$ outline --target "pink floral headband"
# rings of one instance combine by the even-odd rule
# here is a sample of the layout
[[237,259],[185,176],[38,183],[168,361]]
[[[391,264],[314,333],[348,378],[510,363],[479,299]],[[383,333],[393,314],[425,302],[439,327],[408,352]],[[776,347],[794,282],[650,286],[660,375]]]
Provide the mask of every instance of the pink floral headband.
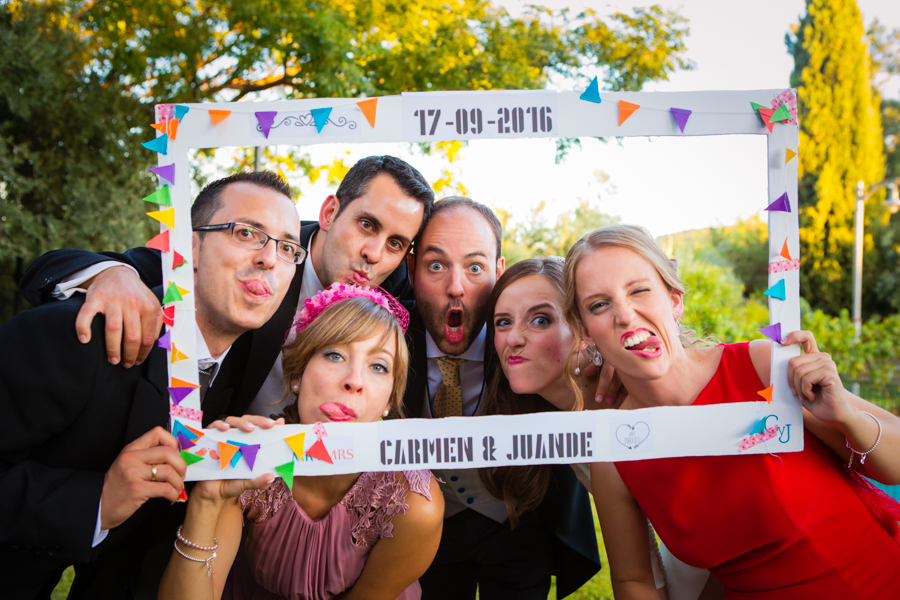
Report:
[[367,287],[347,280],[336,282],[305,301],[303,307],[296,315],[285,339],[286,344],[294,341],[300,332],[316,319],[325,309],[334,304],[343,300],[360,297],[369,299],[392,313],[404,334],[407,330],[410,318],[408,311],[388,293],[378,286]]

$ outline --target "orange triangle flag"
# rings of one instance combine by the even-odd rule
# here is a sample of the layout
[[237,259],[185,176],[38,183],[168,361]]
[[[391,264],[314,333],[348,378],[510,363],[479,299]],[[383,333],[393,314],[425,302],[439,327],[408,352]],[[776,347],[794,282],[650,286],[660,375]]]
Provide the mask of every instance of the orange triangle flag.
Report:
[[788,240],[786,239],[785,241],[782,249],[780,255],[781,256],[788,260],[792,260],[792,259],[789,253],[788,244]]
[[163,133],[168,134],[171,139],[175,140],[177,135],[178,119],[169,119],[159,123],[151,124],[151,127]]
[[621,100],[620,100],[618,104],[619,108],[619,126],[621,126],[636,110],[640,108],[640,105]]
[[178,350],[174,343],[172,343],[171,356],[171,363],[174,363],[178,361],[183,360],[189,358],[185,354]]
[[221,469],[223,470],[229,463],[234,455],[240,448],[224,442],[218,442]]
[[771,404],[774,384],[763,390],[756,392],[761,396],[767,401],[767,403]]
[[226,118],[231,114],[231,111],[225,110],[209,110],[209,114],[211,119],[212,126],[216,125]]
[[785,164],[787,164],[790,160],[796,156],[797,156],[797,153],[793,151],[789,148],[787,148],[786,151],[786,155]]
[[171,380],[171,387],[182,387],[199,388],[200,386],[196,384],[190,383],[173,377]]
[[167,230],[157,235],[145,244],[146,247],[166,252],[170,251],[169,238],[169,230]]
[[377,97],[363,101],[357,102],[357,105],[363,113],[372,127],[375,128],[375,123],[377,103]]
[[193,428],[185,425],[184,427],[193,433],[197,435],[198,439],[201,437],[203,437],[204,433]]
[[305,433],[300,433],[289,437],[285,438],[285,442],[287,443],[298,458],[302,458],[304,454],[305,438]]

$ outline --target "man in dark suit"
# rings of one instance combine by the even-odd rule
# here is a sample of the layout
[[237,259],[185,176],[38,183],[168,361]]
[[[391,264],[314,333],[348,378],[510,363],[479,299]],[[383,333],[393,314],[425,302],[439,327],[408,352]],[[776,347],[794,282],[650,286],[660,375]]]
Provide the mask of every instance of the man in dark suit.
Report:
[[[588,495],[567,464],[553,467],[554,481],[543,503],[533,513],[524,515],[516,529],[510,529],[505,504],[491,496],[481,483],[477,470],[440,470],[445,501],[445,522],[440,546],[434,563],[420,580],[424,600],[474,600],[477,588],[481,600],[515,599],[546,599],[552,574],[557,576],[557,591],[560,598],[576,590],[601,568]],[[406,416],[432,418],[481,415],[484,407],[486,356],[490,356],[485,324],[491,290],[506,266],[501,255],[502,226],[490,209],[467,198],[456,197],[438,200],[409,260],[417,307],[410,322],[411,356],[410,373],[404,403]]]
[[[165,430],[169,417],[167,352],[154,347],[142,365],[128,370],[107,361],[100,318],[91,323],[93,338],[87,345],[77,340],[74,323],[85,301],[79,296],[30,310],[0,326],[0,337],[8,350],[7,359],[0,363],[0,513],[0,577],[3,581],[3,598],[48,598],[66,565],[78,563],[71,597],[128,598],[140,590],[144,555],[161,539],[172,535],[183,514],[183,505],[171,506],[181,491],[186,466],[178,452],[177,441]],[[295,273],[295,263],[305,255],[299,244],[300,223],[287,184],[273,173],[243,173],[210,184],[202,191],[192,209],[193,239],[191,264],[194,272],[197,346],[204,425],[216,417],[229,404],[234,378],[219,365],[238,336],[267,322],[284,299]],[[214,230],[197,232],[197,226],[225,225]]]
[[[307,261],[297,266],[295,276],[281,306],[266,326],[243,335],[234,345],[223,365],[240,373],[237,391],[227,413],[279,413],[284,390],[279,351],[294,315],[305,300],[337,280],[354,274],[376,283],[404,303],[413,302],[405,260],[412,243],[430,213],[434,195],[424,177],[410,165],[390,155],[364,158],[350,169],[335,194],[327,196],[321,207],[318,222],[303,225],[300,244],[310,252]],[[87,289],[87,300],[80,313],[78,335],[90,340],[90,331],[85,326],[98,311],[108,317],[104,338],[110,359],[130,366],[144,357],[159,333],[159,305],[148,289],[162,284],[159,253],[146,248],[135,248],[122,255],[71,250],[53,251],[39,258],[27,270],[20,284],[24,297],[35,307],[59,294],[60,284]],[[140,278],[127,268],[97,269],[125,264],[135,269]]]

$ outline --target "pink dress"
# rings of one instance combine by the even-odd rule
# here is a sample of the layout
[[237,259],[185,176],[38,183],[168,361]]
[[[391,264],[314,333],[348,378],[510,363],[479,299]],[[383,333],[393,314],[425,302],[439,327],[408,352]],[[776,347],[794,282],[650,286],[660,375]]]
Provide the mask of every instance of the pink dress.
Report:
[[[347,494],[324,518],[312,520],[296,502],[283,480],[277,478],[268,490],[244,492],[239,498],[245,517],[241,546],[230,574],[223,598],[233,600],[328,600],[352,587],[360,575],[372,548],[379,539],[392,536],[394,516],[407,510],[406,497],[412,491],[430,499],[430,471],[420,471],[363,473]],[[399,595],[399,600],[418,600],[422,594],[417,581]]]

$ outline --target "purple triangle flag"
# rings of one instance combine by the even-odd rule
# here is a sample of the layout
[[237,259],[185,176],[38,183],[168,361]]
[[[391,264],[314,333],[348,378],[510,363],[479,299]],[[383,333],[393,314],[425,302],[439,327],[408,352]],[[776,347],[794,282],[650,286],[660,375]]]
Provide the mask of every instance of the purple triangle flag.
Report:
[[266,138],[267,138],[274,122],[274,120],[277,115],[277,111],[260,111],[255,113],[260,128]]
[[194,442],[187,438],[182,434],[178,432],[177,438],[180,450],[185,450],[192,447],[196,445]]
[[261,445],[259,444],[252,445],[248,445],[242,448],[241,452],[249,467],[252,471],[255,463],[256,457]]
[[327,107],[325,108],[315,108],[310,111],[313,117],[318,133],[321,133],[322,130],[327,123],[329,117],[333,109],[332,107]]
[[782,343],[781,323],[776,323],[776,324],[769,326],[763,328],[758,330],[762,334],[778,343]]
[[158,347],[168,350],[171,350],[171,329],[163,335],[158,339]]
[[176,405],[180,403],[184,398],[197,388],[191,387],[169,387],[168,389],[171,397],[173,401]]
[[150,141],[142,143],[141,145],[148,149],[161,154],[166,155],[167,153],[167,147],[168,135],[164,134]]
[[175,163],[169,165],[158,167],[152,167],[148,170],[159,176],[167,181],[172,184],[176,183],[175,182]]
[[681,132],[683,133],[689,118],[692,113],[692,111],[685,109],[681,109],[672,107],[670,110]]
[[790,205],[787,193],[785,193],[769,205],[765,210],[770,211],[791,212]]
[[179,437],[184,437],[189,440],[195,440],[200,439],[198,435],[185,427],[180,421],[176,420],[175,419],[172,431]]

